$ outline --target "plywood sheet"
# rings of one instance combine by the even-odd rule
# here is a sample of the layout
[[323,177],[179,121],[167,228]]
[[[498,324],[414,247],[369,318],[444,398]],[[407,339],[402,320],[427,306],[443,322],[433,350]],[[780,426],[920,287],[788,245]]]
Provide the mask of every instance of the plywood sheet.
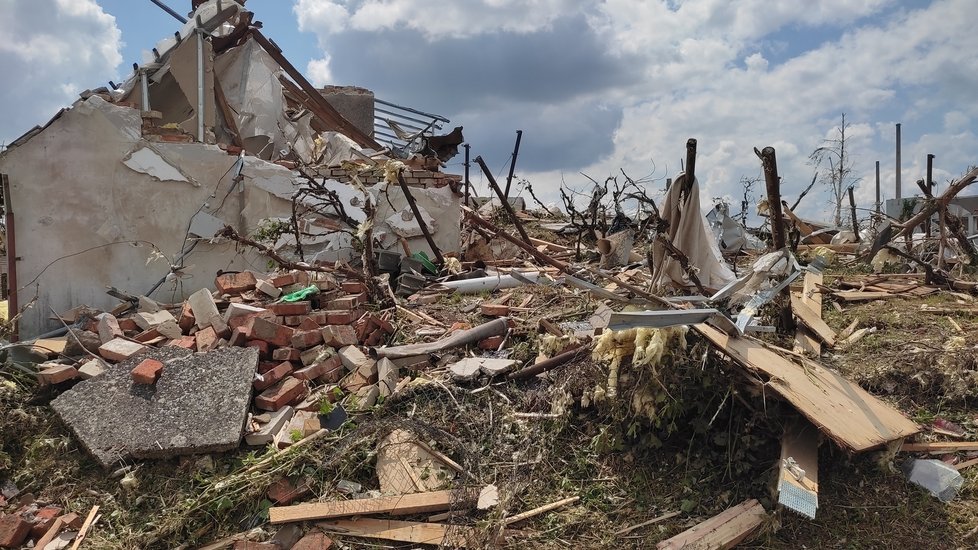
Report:
[[899,412],[834,371],[814,361],[800,358],[789,359],[755,339],[748,337],[733,338],[706,324],[695,325],[697,331],[749,370],[765,375],[769,380],[768,386],[790,403],[822,431],[841,446],[854,451],[865,451],[917,433],[920,427]]

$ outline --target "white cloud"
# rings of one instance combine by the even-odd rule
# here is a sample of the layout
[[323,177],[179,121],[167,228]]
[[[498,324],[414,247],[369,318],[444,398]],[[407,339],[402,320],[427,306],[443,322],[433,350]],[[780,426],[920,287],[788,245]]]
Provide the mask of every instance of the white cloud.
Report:
[[298,0],[294,10],[300,22],[300,30],[336,32],[345,26],[353,30],[372,31],[389,30],[402,27],[418,31],[431,40],[449,37],[462,37],[497,32],[531,32],[547,26],[557,18],[579,10],[582,3],[568,0],[472,0],[453,2],[434,2],[427,0]]
[[0,134],[0,141],[10,141],[34,125],[48,120],[60,107],[70,104],[83,89],[97,87],[115,76],[117,67],[121,62],[121,34],[113,17],[107,14],[92,0],[2,0],[0,4],[0,33],[4,38],[0,43],[0,74],[7,75],[8,81],[0,90],[0,116],[4,121]]
[[310,60],[307,66],[306,76],[315,87],[322,87],[332,83],[332,75],[329,64],[330,59],[327,54],[322,58]]

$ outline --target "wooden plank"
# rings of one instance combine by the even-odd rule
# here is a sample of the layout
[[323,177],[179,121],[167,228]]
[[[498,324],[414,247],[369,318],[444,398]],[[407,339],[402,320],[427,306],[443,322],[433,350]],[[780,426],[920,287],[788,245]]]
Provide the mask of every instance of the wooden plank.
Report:
[[833,293],[833,296],[847,302],[864,301],[883,299],[900,298],[901,296],[897,294],[893,294],[886,292],[853,291],[855,292],[837,292]]
[[320,522],[315,525],[326,531],[349,536],[440,546],[453,547],[466,547],[467,540],[474,540],[474,530],[468,527],[433,523],[414,522],[369,518],[359,518],[354,520],[335,520],[327,522]]
[[960,471],[967,468],[978,464],[978,458],[972,458],[974,459],[967,460],[958,464],[954,465],[954,468]]
[[856,451],[865,451],[917,433],[920,427],[901,413],[873,396],[855,384],[817,362],[800,357],[786,358],[752,337],[732,338],[705,323],[694,326],[698,332],[750,371],[766,375],[769,379],[767,386],[789,402],[822,431],[841,446]]
[[727,510],[669,539],[658,543],[656,549],[663,550],[696,549],[729,549],[744,541],[762,525],[766,517],[766,513],[762,505],[756,500],[750,499]]
[[380,513],[395,515],[405,515],[419,513],[438,512],[450,509],[453,504],[453,490],[438,491],[371,498],[271,507],[269,513],[270,523],[274,524],[339,517]]
[[978,451],[978,442],[923,442],[921,443],[904,443],[900,450],[904,452],[927,452],[942,453],[962,451]]
[[[821,273],[817,274],[810,272],[806,272],[803,281],[803,285],[802,292],[800,297],[802,302],[808,306],[821,317],[822,299],[819,287],[823,282],[823,277]],[[795,340],[794,351],[800,353],[809,353],[815,357],[821,356],[821,342],[812,334],[810,330],[801,327],[796,331]]]
[[792,309],[797,318],[807,327],[813,331],[816,336],[832,348],[835,344],[835,332],[821,319],[820,312],[815,311],[801,300],[798,295],[792,293],[791,298]]

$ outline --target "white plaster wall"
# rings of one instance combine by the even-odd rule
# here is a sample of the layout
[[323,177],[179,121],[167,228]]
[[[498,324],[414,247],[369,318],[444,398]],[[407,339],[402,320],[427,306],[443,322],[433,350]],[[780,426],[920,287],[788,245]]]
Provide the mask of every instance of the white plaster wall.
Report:
[[[153,247],[140,241],[153,242],[171,260],[180,252],[191,216],[206,202],[205,210],[237,227],[240,219],[241,197],[237,190],[224,197],[233,180],[226,173],[236,160],[214,145],[149,143],[163,158],[174,162],[191,182],[163,181],[125,166],[121,160],[145,143],[138,139],[139,111],[112,105],[94,97],[72,109],[30,141],[0,156],[0,171],[9,175],[12,205],[16,220],[18,299],[21,307],[36,299],[19,322],[22,339],[62,326],[49,318],[52,310],[60,312],[82,304],[109,310],[119,302],[104,293],[108,285],[133,294],[144,293],[169,270],[166,260],[151,260]],[[177,301],[201,287],[212,287],[217,269],[263,268],[265,263],[248,252],[238,253],[231,244],[211,244],[202,242],[186,260],[188,276],[178,285],[165,283],[153,296],[160,301]]]
[[[134,295],[145,293],[169,271],[168,261],[177,259],[192,219],[199,210],[222,220],[243,234],[250,234],[267,218],[288,218],[291,214],[290,199],[296,184],[289,169],[245,156],[241,182],[235,185],[233,169],[237,159],[213,144],[148,142],[140,139],[140,118],[137,110],[113,105],[95,96],[78,104],[29,141],[0,155],[0,172],[8,174],[15,217],[19,306],[31,304],[20,320],[20,336],[25,339],[62,326],[50,316],[82,304],[108,310],[119,303],[104,292],[110,286]],[[185,260],[184,278],[163,285],[151,296],[162,302],[178,302],[200,288],[212,288],[217,270],[267,270],[267,259],[233,243],[201,242]],[[437,245],[445,252],[459,249],[459,197],[446,188],[411,188],[419,206],[435,217]],[[407,206],[399,187],[379,185],[372,188],[378,198],[378,221]],[[151,162],[124,164],[124,160],[143,147],[152,149]],[[407,239],[412,250],[432,253],[423,237]],[[159,159],[173,166],[187,181],[159,180],[159,174],[174,174]],[[337,251],[322,260],[353,256],[345,240]],[[383,248],[400,251],[397,239],[388,239]],[[154,245],[168,258],[154,259]],[[379,223],[380,233],[388,227]]]

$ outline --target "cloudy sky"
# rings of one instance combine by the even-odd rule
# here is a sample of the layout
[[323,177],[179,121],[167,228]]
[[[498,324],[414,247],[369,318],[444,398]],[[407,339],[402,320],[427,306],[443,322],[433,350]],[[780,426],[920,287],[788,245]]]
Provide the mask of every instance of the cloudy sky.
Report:
[[[530,180],[539,194],[554,200],[560,181],[580,190],[588,185],[581,171],[598,180],[622,170],[656,188],[679,170],[687,137],[699,141],[697,169],[706,198],[740,195],[740,178],[760,175],[753,147],[775,146],[787,198],[792,201],[813,177],[808,154],[834,133],[843,111],[847,116],[854,175],[861,177],[856,200],[868,209],[874,201],[874,162],[881,161],[884,198],[893,198],[895,122],[903,125],[903,176],[905,195],[922,174],[927,152],[936,154],[935,178],[941,185],[978,161],[978,142],[972,124],[978,116],[978,57],[971,52],[978,14],[973,1],[807,0],[453,0],[248,0],[247,5],[265,25],[265,31],[315,83],[351,84],[371,88],[379,98],[448,116],[498,176],[504,177],[517,128],[524,132],[517,174]],[[0,91],[0,141],[11,140],[73,100],[79,91],[123,79],[157,39],[173,33],[178,23],[147,0],[0,0],[0,73],[6,76]],[[826,195],[820,189],[799,208],[808,217],[829,219]],[[190,0],[166,0],[179,12],[188,12]],[[462,171],[457,156],[449,171]]]

